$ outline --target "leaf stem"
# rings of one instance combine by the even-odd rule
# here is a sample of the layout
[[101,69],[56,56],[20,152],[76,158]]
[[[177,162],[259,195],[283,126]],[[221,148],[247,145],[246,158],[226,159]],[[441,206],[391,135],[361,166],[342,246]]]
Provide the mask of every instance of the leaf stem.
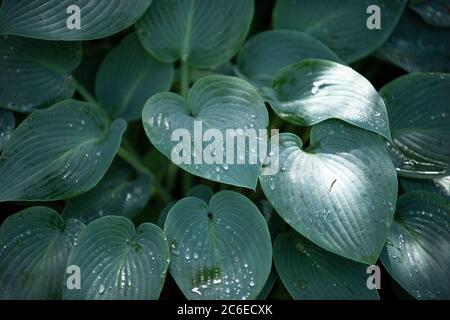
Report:
[[98,105],[98,103],[95,99],[86,88],[82,85],[80,81],[79,81],[75,78],[73,78],[75,82],[77,92],[87,101],[95,104]]
[[187,60],[182,59],[180,65],[180,92],[183,97],[187,97],[187,96],[189,89],[190,80],[189,73],[189,64]]

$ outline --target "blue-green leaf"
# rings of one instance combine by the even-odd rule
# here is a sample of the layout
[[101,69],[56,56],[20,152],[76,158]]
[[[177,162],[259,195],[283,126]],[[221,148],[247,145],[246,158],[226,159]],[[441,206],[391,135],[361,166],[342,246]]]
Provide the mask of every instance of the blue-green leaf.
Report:
[[31,201],[43,201],[64,199],[76,196],[87,191],[95,186],[104,175],[111,163],[120,145],[122,135],[126,127],[126,123],[122,119],[110,123],[105,114],[95,105],[72,100],[67,100],[56,104],[50,108],[36,111],[27,117],[12,134],[0,157],[0,202],[16,200]]
[[247,198],[235,192],[229,191],[223,191],[214,195],[208,204],[198,198],[190,197],[182,199],[173,206],[167,217],[164,229],[171,247],[171,260],[170,271],[181,290],[188,299],[256,299],[265,284],[270,272],[272,255],[270,236],[266,223],[255,205]]
[[84,224],[74,219],[70,219],[64,222],[60,215],[52,209],[44,207],[31,207],[9,217],[5,220],[0,229],[0,299],[61,299],[64,282],[64,275],[66,271],[66,264],[70,251],[76,244],[79,234],[84,228]]
[[400,183],[403,188],[405,192],[420,191],[425,191],[437,193],[446,197],[450,197],[450,176],[445,176],[447,177],[437,178],[432,180],[422,179],[400,178]]
[[11,134],[14,129],[15,125],[15,118],[13,113],[7,110],[4,110],[0,109],[0,151],[1,151],[6,143],[9,139]]
[[414,0],[409,2],[409,7],[421,16],[423,20],[429,24],[434,25],[440,27],[450,27],[450,0]]
[[213,190],[209,187],[205,185],[197,185],[188,190],[187,194],[186,192],[186,197],[195,197],[200,199],[207,203],[209,203],[209,202],[211,198],[214,194]]
[[450,299],[450,280],[449,276],[450,254],[448,248],[450,241],[450,200],[434,193],[424,192],[411,192],[401,196],[398,200],[396,215],[385,247],[380,257],[383,264],[394,279],[409,293],[418,299]]
[[89,224],[79,238],[77,246],[71,252],[67,264],[80,266],[81,274],[81,290],[70,290],[66,287],[63,294],[63,299],[110,300],[141,300],[158,299],[164,283],[170,257],[168,244],[164,234],[157,226],[146,222],[136,229],[130,220],[124,217],[114,216],[106,216]]

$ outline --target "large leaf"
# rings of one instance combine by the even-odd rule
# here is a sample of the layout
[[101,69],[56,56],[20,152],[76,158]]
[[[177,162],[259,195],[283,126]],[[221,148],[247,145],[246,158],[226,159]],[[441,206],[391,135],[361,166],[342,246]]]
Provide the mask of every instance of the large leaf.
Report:
[[135,34],[129,34],[119,45],[112,49],[106,57],[99,69],[96,80],[96,96],[99,101],[111,116],[121,118],[128,120],[135,120],[140,118],[142,114],[142,108],[148,98],[156,93],[169,90],[172,82],[173,73],[173,69],[172,65],[160,62],[151,56],[140,44]]
[[244,41],[250,26],[253,14],[254,6],[253,0],[155,0],[150,8],[136,25],[138,35],[143,45],[160,60],[166,62],[174,62],[180,59],[188,61],[190,65],[198,67],[211,67],[226,62],[236,53]]
[[[339,56],[349,63],[368,55],[382,45],[396,25],[403,11],[407,1],[403,0],[349,0],[345,1],[337,0],[318,1],[314,0],[278,0],[273,13],[274,24],[275,28],[293,29],[306,32],[320,40]],[[380,30],[372,30],[366,27],[369,16],[367,10],[370,5],[380,6],[381,26]]]
[[406,177],[426,178],[449,175],[450,171],[450,110],[449,106],[450,96],[450,74],[413,74],[401,77],[384,86],[380,92],[386,104],[389,116],[393,140],[392,143],[388,143],[390,153],[399,174]]
[[240,52],[237,61],[237,70],[240,75],[259,86],[271,86],[275,74],[282,69],[287,66],[308,58],[316,58],[330,60],[343,63],[340,58],[322,43],[306,33],[292,30],[272,30],[260,33],[250,38]]
[[389,38],[376,53],[377,56],[402,68],[409,72],[450,72],[450,38],[450,28],[444,28],[434,27],[426,23],[416,14],[407,9],[395,30]]
[[385,105],[381,97],[369,81],[349,67],[334,62],[317,59],[308,59],[287,67],[275,75],[273,83],[273,90],[266,89],[267,98],[272,107],[279,116],[288,121],[303,126],[310,126],[331,118],[336,118],[350,123],[364,129],[378,133],[390,140],[389,123]]
[[70,219],[64,222],[60,215],[52,209],[44,207],[32,207],[6,218],[0,229],[0,299],[60,299],[62,295],[64,275],[66,271],[66,264],[70,251],[76,244],[79,234],[84,228],[84,224],[74,219]]
[[[196,82],[189,92],[187,99],[173,93],[160,93],[155,95],[148,100],[143,111],[143,125],[148,137],[154,146],[167,157],[173,159],[173,151],[178,155],[186,155],[186,159],[176,164],[190,173],[215,181],[255,189],[262,162],[259,158],[252,164],[249,154],[255,154],[257,150],[250,150],[250,144],[246,143],[245,151],[241,147],[241,152],[237,152],[237,143],[234,143],[234,158],[231,153],[231,144],[227,151],[226,144],[227,129],[234,129],[237,137],[234,141],[246,138],[252,131],[259,135],[258,130],[268,128],[268,112],[261,97],[255,88],[245,81],[238,78],[218,75],[205,77]],[[211,138],[203,140],[203,133],[210,129],[214,129],[221,137],[222,141]],[[181,130],[186,130],[190,137],[186,138],[172,135]],[[182,152],[175,146],[186,146]],[[202,146],[200,151],[194,145]],[[230,154],[227,162],[226,153]]]
[[412,0],[409,4],[409,8],[410,8],[419,14],[422,18],[425,21],[429,24],[442,27],[450,27],[450,0]]
[[413,192],[402,195],[398,201],[396,215],[385,247],[380,257],[383,264],[394,279],[409,293],[418,299],[450,299],[450,280],[449,276],[450,254],[449,250],[450,236],[450,200],[434,193],[422,192]]
[[[106,37],[127,28],[137,21],[150,5],[153,0],[141,0],[137,1],[133,0],[3,0],[0,10],[0,34],[11,34],[34,38],[50,40],[88,40],[102,38]],[[69,6],[77,5],[80,9],[80,29],[69,29],[67,21],[73,13],[67,13]]]
[[366,283],[368,275],[366,271],[367,266],[341,257],[328,252],[317,246],[294,232],[286,234],[280,234],[275,241],[273,250],[275,266],[285,287],[293,298],[299,300],[372,300],[379,299],[377,290],[368,290]]
[[63,211],[63,217],[66,219],[74,217],[82,221],[87,224],[105,215],[118,215],[127,217],[131,219],[134,217],[144,208],[150,197],[152,184],[152,180],[150,175],[143,173],[137,173],[127,164],[119,160],[115,160],[103,178],[94,188],[78,197],[69,199]]
[[122,120],[117,120],[112,123],[108,121],[107,116],[95,105],[72,100],[66,100],[47,109],[36,111],[27,117],[12,134],[0,157],[0,202],[13,200],[36,201],[56,200],[70,198],[85,192],[94,187],[104,175],[111,163],[120,145],[122,135],[126,127],[126,123]]
[[445,176],[447,177],[438,178],[431,180],[425,179],[421,179],[401,178],[400,183],[403,188],[405,192],[420,191],[425,191],[437,193],[450,198],[450,176]]
[[13,113],[9,111],[0,109],[0,151],[1,151],[6,143],[9,139],[11,134],[14,129],[15,125],[15,118]]
[[282,218],[301,234],[325,249],[358,262],[373,264],[381,251],[391,223],[397,196],[397,180],[396,173],[381,138],[373,133],[354,127],[337,120],[329,120],[312,128],[310,146],[304,150],[302,141],[294,134],[286,133],[280,134],[280,170],[275,176],[261,176],[260,181],[265,195]]
[[60,100],[71,97],[75,91],[75,83],[70,74],[79,64],[81,60],[81,47],[79,43],[52,42],[48,41],[28,39],[14,36],[0,36],[0,107],[20,112],[30,112],[36,109],[47,107]]
[[77,246],[71,251],[68,261],[68,265],[76,265],[81,268],[81,290],[70,290],[65,288],[63,295],[64,299],[109,300],[141,300],[158,299],[163,286],[169,262],[169,247],[163,232],[155,225],[146,222],[136,229],[130,220],[124,217],[114,216],[107,216],[90,223],[80,237]]
[[272,253],[270,236],[267,225],[258,209],[250,200],[235,192],[229,191],[223,191],[214,195],[208,204],[199,198],[191,197],[182,199],[173,206],[167,217],[164,228],[171,247],[171,260],[170,271],[181,290],[188,299],[255,299],[263,287],[270,273]]

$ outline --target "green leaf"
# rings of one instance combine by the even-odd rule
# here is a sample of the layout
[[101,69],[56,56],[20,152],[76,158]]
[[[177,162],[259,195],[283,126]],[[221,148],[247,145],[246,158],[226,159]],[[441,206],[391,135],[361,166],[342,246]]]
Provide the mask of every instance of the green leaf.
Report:
[[391,82],[381,89],[380,93],[386,104],[390,120],[393,142],[388,144],[389,150],[399,175],[406,177],[419,178],[430,178],[449,175],[450,171],[450,111],[449,107],[450,95],[450,74],[411,74],[399,78]]
[[431,26],[426,23],[416,14],[407,9],[395,30],[389,38],[376,53],[376,56],[393,64],[409,72],[450,72],[450,41],[447,40],[450,38],[450,28],[440,28]]
[[378,300],[379,297],[376,289],[372,290],[368,289],[366,283],[368,275],[366,272],[366,266],[330,253],[317,246],[294,232],[286,234],[280,234],[276,239],[273,250],[275,266],[284,285],[292,297],[297,300]]
[[423,20],[429,24],[434,25],[440,27],[450,27],[450,0],[420,0],[418,1],[410,1],[409,7],[421,16]]
[[63,294],[63,299],[88,300],[153,300],[158,299],[163,286],[169,262],[169,247],[163,232],[155,225],[146,222],[136,229],[130,220],[124,217],[114,216],[106,216],[89,224],[81,235],[77,245],[70,254],[67,264],[80,266],[82,282],[80,290],[69,290],[65,288]]
[[66,219],[75,217],[87,224],[105,215],[118,215],[127,217],[131,219],[135,217],[145,206],[150,198],[152,183],[152,179],[150,175],[143,173],[137,173],[126,163],[117,159],[113,163],[103,178],[94,188],[78,197],[69,199],[63,211],[63,217]]
[[272,255],[270,236],[267,224],[255,205],[247,198],[235,192],[229,191],[222,191],[213,196],[208,205],[202,199],[191,197],[185,198],[177,202],[170,211],[167,217],[164,229],[167,235],[171,248],[171,260],[170,271],[180,289],[188,299],[255,299],[265,284],[270,272]]
[[[151,4],[152,0],[141,0],[137,1],[129,0],[3,0],[0,12],[0,34],[10,34],[33,38],[51,40],[89,40],[103,38],[111,35],[127,28],[138,20]],[[68,29],[73,21],[72,17],[74,13],[68,10],[71,5],[77,5],[80,9],[80,29]]]
[[93,188],[101,179],[110,165],[120,145],[122,135],[126,127],[126,123],[120,119],[110,123],[104,113],[95,105],[72,100],[67,100],[56,104],[50,108],[36,111],[27,117],[12,134],[0,157],[0,202],[17,200],[28,201],[44,201],[65,199],[76,196]]
[[250,26],[254,9],[254,2],[250,0],[217,0],[213,1],[205,0],[155,0],[153,4],[136,25],[138,35],[143,45],[159,60],[170,63],[181,59],[196,67],[212,67],[226,62],[237,52],[244,41]]
[[75,70],[81,61],[82,52],[80,43],[53,42],[29,39],[12,36],[0,36],[0,107],[19,112],[31,112],[37,109],[48,107],[56,102],[73,96],[76,85],[70,73]]
[[306,33],[292,30],[270,30],[258,34],[249,39],[238,55],[237,64],[237,70],[238,74],[258,86],[271,86],[275,74],[282,69],[287,66],[308,58],[319,58],[344,63],[338,56],[322,43]]
[[4,221],[0,229],[0,299],[4,300],[17,299],[36,299],[40,300],[53,299],[61,299],[64,282],[64,275],[66,271],[66,264],[70,251],[76,244],[79,234],[84,228],[84,224],[74,219],[70,219],[64,222],[60,215],[52,209],[44,207],[31,207],[9,217]]
[[286,133],[280,134],[280,148],[279,163],[281,170],[274,176],[260,176],[261,186],[267,198],[281,217],[297,231],[326,250],[359,262],[373,264],[376,260],[382,248],[391,223],[397,196],[397,176],[381,138],[374,134],[336,120],[329,120],[312,128],[310,146],[304,150],[302,141],[294,134]]
[[13,113],[9,111],[0,109],[0,151],[1,151],[6,143],[9,139],[11,134],[14,129],[15,125],[15,118]]
[[160,62],[151,56],[146,50],[142,48],[135,34],[130,34],[117,46],[111,50],[104,60],[99,69],[96,80],[96,96],[101,104],[112,117],[128,120],[135,120],[140,118],[142,113],[142,108],[148,98],[156,93],[169,90],[172,82],[173,74],[173,69],[172,65]]
[[431,180],[421,179],[400,178],[400,183],[403,188],[405,192],[420,191],[427,191],[437,193],[446,197],[450,197],[450,176],[439,178]]
[[[314,0],[278,0],[273,13],[273,21],[275,29],[290,29],[307,32],[324,43],[340,57],[349,63],[356,61],[368,55],[382,45],[396,26],[406,4],[407,0],[349,0],[345,1],[337,0],[318,1]],[[381,30],[372,30],[367,27],[367,21],[371,15],[367,13],[368,7],[372,5],[380,6]]]
[[273,90],[266,90],[268,100],[272,107],[279,116],[288,121],[303,126],[311,126],[328,119],[335,118],[342,120],[366,130],[372,131],[390,139],[389,122],[384,102],[376,90],[368,80],[349,67],[334,62],[317,59],[308,59],[285,68],[276,75],[273,82]]
[[278,278],[277,272],[276,272],[274,267],[272,267],[268,278],[264,286],[260,292],[256,300],[266,300],[270,294]]
[[[245,147],[245,156],[236,152],[231,156],[231,148],[227,151],[226,144],[227,130],[235,130],[237,137],[234,141],[244,139],[251,133],[249,129],[254,129],[258,135],[259,129],[265,129],[268,125],[268,113],[262,98],[254,87],[242,79],[218,75],[205,77],[196,82],[190,90],[187,99],[173,93],[160,93],[153,96],[147,101],[143,111],[143,124],[147,135],[154,146],[168,158],[173,160],[174,153],[182,158],[176,161],[178,166],[192,174],[214,181],[255,189],[262,162],[258,161],[251,163],[249,155],[250,148]],[[209,141],[202,136],[209,128],[221,135],[221,139],[212,137]],[[201,150],[197,153],[194,145],[201,145]],[[189,138],[180,134],[189,134]],[[228,161],[225,156],[230,153]]]
[[195,197],[200,199],[207,203],[209,203],[209,202],[211,198],[214,194],[213,190],[209,187],[205,185],[197,185],[188,190],[186,197]]
[[383,264],[394,279],[409,293],[418,299],[450,299],[450,280],[448,276],[448,268],[450,264],[450,256],[448,248],[450,241],[450,200],[436,194],[427,192],[411,192],[401,196],[398,200],[396,215],[385,247],[380,257]]

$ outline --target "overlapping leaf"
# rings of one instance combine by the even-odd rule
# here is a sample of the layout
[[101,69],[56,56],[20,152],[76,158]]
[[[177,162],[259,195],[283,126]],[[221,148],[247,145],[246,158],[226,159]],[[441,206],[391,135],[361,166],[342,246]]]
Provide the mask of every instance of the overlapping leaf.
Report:
[[14,129],[15,125],[15,118],[13,113],[7,110],[4,110],[0,109],[0,150],[1,152],[3,148],[6,143],[9,139],[11,134]]
[[405,192],[420,191],[425,191],[437,193],[446,197],[450,197],[450,176],[445,176],[447,177],[437,178],[432,180],[426,179],[419,179],[401,178],[400,183],[403,188]]
[[450,0],[412,0],[409,4],[409,8],[410,8],[419,14],[422,18],[425,21],[429,24],[441,27],[450,27]]

